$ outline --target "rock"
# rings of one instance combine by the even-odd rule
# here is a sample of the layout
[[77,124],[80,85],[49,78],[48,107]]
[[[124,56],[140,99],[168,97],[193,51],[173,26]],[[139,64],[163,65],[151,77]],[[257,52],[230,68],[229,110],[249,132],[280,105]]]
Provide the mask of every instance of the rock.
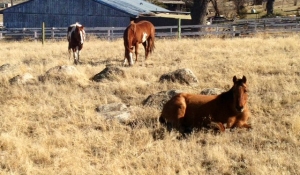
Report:
[[96,110],[100,116],[104,118],[109,120],[116,119],[120,121],[120,122],[124,122],[129,121],[130,117],[131,119],[130,111],[126,105],[122,103],[112,103],[110,104],[102,105],[97,107]]
[[107,67],[103,70],[91,78],[92,80],[97,82],[101,82],[106,79],[106,80],[115,81],[119,80],[126,77],[125,73],[126,72],[118,67],[110,66],[109,66]]
[[39,77],[39,80],[44,82],[46,80],[56,80],[62,83],[63,82],[72,82],[80,80],[80,81],[84,81],[86,78],[80,74],[76,67],[67,65],[62,65],[64,66],[56,66],[52,68],[51,68],[43,75]]
[[177,82],[182,84],[186,84],[192,86],[197,86],[198,84],[198,80],[197,78],[190,69],[186,69],[186,68],[184,69],[179,69],[173,72],[162,75],[159,80],[161,82],[166,82],[164,81],[171,82]]
[[183,92],[179,90],[170,90],[168,91],[162,91],[156,94],[149,95],[143,102],[143,105],[146,106],[157,108],[161,110],[162,110],[165,103],[172,97],[177,94]]
[[70,75],[79,74],[78,69],[77,71],[76,67],[67,65],[62,65],[64,66],[57,66],[49,69],[46,73],[48,75],[52,74],[52,75],[56,74],[54,75],[61,74]]
[[35,83],[36,81],[36,80],[30,73],[26,73],[23,75],[18,75],[9,80],[10,84],[26,84]]
[[224,90],[216,88],[207,88],[203,90],[200,92],[200,94],[205,95],[218,95],[222,93],[223,91],[224,93]]
[[10,69],[11,65],[7,63],[8,64],[4,64],[0,66],[0,72],[4,72]]

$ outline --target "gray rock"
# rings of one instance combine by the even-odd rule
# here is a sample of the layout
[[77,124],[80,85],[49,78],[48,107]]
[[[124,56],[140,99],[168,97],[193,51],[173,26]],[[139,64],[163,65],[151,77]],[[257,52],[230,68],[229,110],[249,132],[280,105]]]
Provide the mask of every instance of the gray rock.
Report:
[[26,84],[35,83],[36,81],[36,80],[30,73],[26,73],[22,75],[18,75],[9,80],[10,84]]
[[62,82],[71,82],[75,80],[83,79],[83,78],[80,73],[77,69],[76,67],[67,65],[62,65],[64,66],[56,66],[52,68],[49,69],[45,74],[46,75],[39,76],[39,80],[41,81],[50,80],[56,80]]
[[118,67],[110,66],[107,67],[103,70],[97,74],[95,75],[91,78],[92,80],[97,82],[101,82],[106,79],[106,80],[115,81],[119,80],[126,77],[125,71]]
[[10,69],[11,65],[7,63],[8,64],[4,64],[0,66],[0,72],[4,72]]
[[103,105],[97,107],[96,110],[99,115],[105,119],[110,120],[116,119],[120,121],[121,122],[125,122],[130,120],[131,116],[129,108],[124,104],[122,103],[113,103],[109,104]]
[[205,88],[207,89],[203,89],[200,93],[200,94],[205,95],[218,95],[222,93],[223,91],[224,93],[224,90],[216,88]]
[[162,110],[165,103],[169,100],[175,95],[182,92],[183,91],[177,90],[170,90],[168,91],[162,91],[156,94],[149,95],[143,102],[143,105],[146,106],[153,107]]
[[60,74],[69,75],[79,74],[78,69],[77,71],[76,67],[67,65],[62,65],[64,66],[57,66],[49,69],[46,73],[48,75],[52,74],[53,75],[55,74],[56,75]]
[[186,69],[179,69],[173,72],[165,74],[160,77],[159,82],[166,82],[164,81],[171,82],[177,82],[182,84],[186,84],[192,86],[197,86],[199,81],[198,80],[196,76],[194,74],[190,69],[184,68]]

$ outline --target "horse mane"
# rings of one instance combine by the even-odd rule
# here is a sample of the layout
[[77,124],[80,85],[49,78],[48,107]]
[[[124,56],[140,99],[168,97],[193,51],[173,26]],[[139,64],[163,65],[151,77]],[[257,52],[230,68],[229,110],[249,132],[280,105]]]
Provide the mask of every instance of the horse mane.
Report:
[[217,97],[223,100],[221,101],[225,100],[224,101],[230,100],[231,101],[233,101],[234,98],[233,93],[233,86],[231,89],[225,92],[222,93]]
[[133,32],[133,34],[136,34],[136,22],[135,24],[134,22],[130,24],[130,28]]
[[[222,93],[217,97],[223,101],[233,101],[234,99],[234,94],[233,90],[234,92],[234,87],[235,85],[233,85],[229,90]],[[244,84],[243,80],[242,79],[238,79],[236,82],[236,85],[240,86],[243,86]]]

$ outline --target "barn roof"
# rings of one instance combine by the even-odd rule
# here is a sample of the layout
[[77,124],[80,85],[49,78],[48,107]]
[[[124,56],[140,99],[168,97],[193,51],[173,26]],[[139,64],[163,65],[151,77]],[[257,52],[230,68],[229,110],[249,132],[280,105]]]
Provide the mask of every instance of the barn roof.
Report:
[[[144,14],[149,14],[157,12],[162,12],[169,13],[170,11],[166,9],[143,0],[93,0],[99,3],[101,3],[111,7],[122,11],[136,17],[137,16]],[[15,5],[15,6],[25,4],[23,3],[30,3],[28,2],[33,1],[35,0],[31,0]],[[0,14],[3,14],[3,11],[7,10],[5,9],[3,10],[1,10]],[[15,7],[14,6],[8,7],[11,8]]]
[[143,14],[151,14],[151,12],[170,12],[170,11],[166,9],[150,3],[143,0],[94,0],[94,1],[105,4],[114,8],[116,8],[130,14],[134,16],[137,16]]

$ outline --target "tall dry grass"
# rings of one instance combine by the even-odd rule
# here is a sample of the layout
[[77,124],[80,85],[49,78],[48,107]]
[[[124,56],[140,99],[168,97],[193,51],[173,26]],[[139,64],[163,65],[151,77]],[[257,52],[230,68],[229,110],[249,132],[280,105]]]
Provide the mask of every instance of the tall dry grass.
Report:
[[[72,61],[68,61],[67,45],[66,41],[47,41],[44,46],[40,42],[21,41],[15,42],[1,41],[0,54],[0,66],[7,63],[12,65],[11,70],[0,73],[0,174],[131,174],[181,174],[252,174],[256,175],[267,174],[299,174],[300,164],[300,111],[300,36],[294,35],[286,38],[261,36],[256,38],[222,39],[213,38],[201,39],[157,39],[155,51],[143,65],[141,60],[133,67],[124,67],[127,77],[117,82],[108,82],[99,83],[88,81],[91,77],[103,70],[107,64],[121,65],[124,51],[122,40],[110,42],[101,40],[91,39],[86,42],[81,57],[83,64],[76,66],[82,76],[61,82],[52,80],[24,85],[10,85],[8,80],[19,74],[29,73],[36,77],[42,75],[51,68],[60,65],[73,65]],[[155,139],[154,134],[163,129],[156,123],[161,111],[156,109],[142,106],[142,101],[152,94],[165,90],[176,89],[191,93],[198,93],[205,88],[216,88],[229,89],[234,75],[247,77],[250,90],[249,106],[252,113],[250,121],[253,127],[252,131],[237,130],[220,134],[194,132],[186,139],[178,140],[176,132],[166,133],[161,139]],[[132,107],[132,115],[135,125],[131,126],[114,121],[105,121],[98,116],[95,111],[96,106],[115,102],[123,102]],[[159,77],[164,74],[182,68],[190,68],[199,79],[199,87],[191,87],[175,83],[158,83]],[[141,58],[145,53],[140,48]]]

